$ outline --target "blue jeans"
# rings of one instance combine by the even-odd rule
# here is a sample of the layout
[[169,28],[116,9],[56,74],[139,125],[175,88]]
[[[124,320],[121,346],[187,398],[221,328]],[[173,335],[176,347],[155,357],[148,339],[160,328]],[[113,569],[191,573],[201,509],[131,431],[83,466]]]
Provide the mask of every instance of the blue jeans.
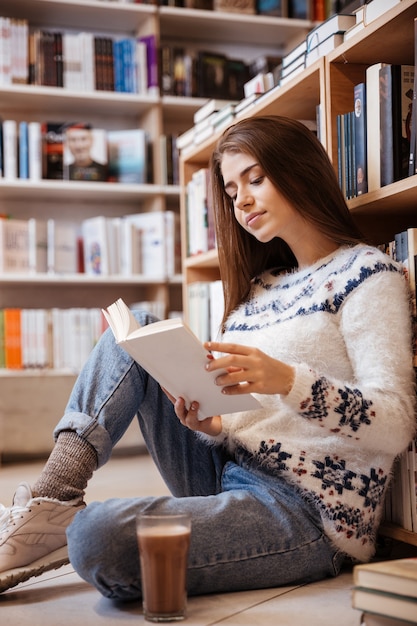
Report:
[[[286,481],[266,474],[243,455],[233,459],[222,447],[209,445],[179,422],[172,405],[156,382],[115,343],[111,331],[106,331],[89,358],[74,387],[65,412],[55,431],[56,437],[61,430],[74,430],[96,449],[99,467],[109,459],[113,448],[136,415],[147,447],[173,496],[120,499],[115,497],[102,503],[94,502],[77,514],[67,533],[70,560],[76,571],[108,598],[127,599],[141,598],[140,569],[134,518],[143,510],[157,513],[186,511],[192,514],[192,529],[188,577],[188,591],[190,595],[243,590],[308,582],[337,575],[343,562],[343,557],[324,534],[319,513]],[[142,324],[155,321],[145,314],[136,314]]]

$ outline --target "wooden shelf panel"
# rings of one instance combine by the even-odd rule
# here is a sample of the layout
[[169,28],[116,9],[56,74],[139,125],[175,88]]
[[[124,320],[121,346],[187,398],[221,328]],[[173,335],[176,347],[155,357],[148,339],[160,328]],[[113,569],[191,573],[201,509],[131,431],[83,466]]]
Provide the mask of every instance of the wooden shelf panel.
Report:
[[302,40],[308,31],[312,29],[314,25],[311,21],[285,18],[201,10],[169,7],[159,7],[159,13],[161,36],[167,38],[175,38],[193,40],[199,42],[208,40],[215,42],[241,43],[247,46],[254,45],[269,45],[277,48],[285,47],[292,42],[297,42]]
[[142,114],[150,110],[159,103],[159,96],[153,96],[114,92],[104,92],[100,91],[88,92],[73,92],[65,88],[28,85],[1,86],[1,94],[2,110],[9,110],[14,112],[25,111],[30,112],[31,119],[38,117],[42,119],[51,119],[59,115],[71,120],[76,116],[80,116],[84,119],[89,115],[96,115],[98,111],[111,118],[128,116],[137,118]]
[[109,203],[117,201],[124,202],[139,202],[144,199],[155,198],[159,196],[178,198],[180,191],[179,185],[129,184],[105,182],[46,180],[32,181],[25,179],[12,180],[0,179],[0,193],[2,200],[35,200],[61,200],[65,198],[74,202],[79,200]]
[[13,2],[1,7],[1,16],[8,17],[28,18],[31,25],[56,28],[61,27],[84,30],[107,30],[113,33],[121,33],[136,32],[148,17],[157,13],[156,5],[138,4],[127,4],[104,2],[97,0],[13,0]]
[[0,285],[7,285],[12,284],[21,286],[27,284],[60,287],[64,287],[70,285],[87,286],[99,289],[105,286],[120,285],[164,285],[168,283],[173,284],[181,284],[182,280],[182,275],[176,275],[169,279],[162,277],[149,277],[145,275],[123,276],[124,275],[97,276],[82,274],[13,274],[0,274]]

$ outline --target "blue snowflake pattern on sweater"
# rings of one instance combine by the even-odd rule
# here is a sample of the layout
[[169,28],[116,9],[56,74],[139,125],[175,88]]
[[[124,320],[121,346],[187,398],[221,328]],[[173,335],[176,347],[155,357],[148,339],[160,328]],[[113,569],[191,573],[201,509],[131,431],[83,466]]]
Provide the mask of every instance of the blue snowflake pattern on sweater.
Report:
[[339,405],[334,408],[334,412],[340,415],[339,427],[347,426],[355,433],[358,431],[361,425],[370,425],[375,413],[371,410],[372,402],[365,400],[359,390],[346,387],[336,390],[323,376],[313,384],[311,397],[306,399],[301,405],[301,415],[310,419],[317,419],[321,421],[329,415],[329,411],[327,399],[330,392],[336,392],[340,400]]
[[[314,302],[308,307],[302,306],[297,308],[296,304],[298,300],[305,302],[311,294],[315,294],[316,286],[311,275],[303,275],[296,281],[290,273],[288,283],[281,283],[277,286],[265,280],[268,274],[256,277],[253,281],[253,288],[272,292],[281,291],[299,286],[299,290],[295,290],[296,296],[288,301],[271,298],[267,305],[258,306],[255,299],[250,299],[245,306],[245,322],[231,322],[228,327],[228,331],[248,331],[261,328],[260,322],[248,323],[254,314],[256,316],[268,309],[275,314],[265,325],[282,323],[299,316],[306,316],[320,312],[328,313],[332,315],[337,314],[348,296],[363,282],[374,275],[384,272],[400,272],[399,267],[388,261],[377,261],[369,266],[362,266],[355,278],[348,278],[342,290],[332,294],[332,296],[319,302]],[[327,278],[327,284],[330,294],[333,288],[332,278],[349,271],[357,259],[358,254],[352,254],[350,258],[345,264],[329,274]],[[269,275],[274,276],[273,271]],[[368,252],[369,256],[374,253]],[[320,272],[320,267],[316,273]]]

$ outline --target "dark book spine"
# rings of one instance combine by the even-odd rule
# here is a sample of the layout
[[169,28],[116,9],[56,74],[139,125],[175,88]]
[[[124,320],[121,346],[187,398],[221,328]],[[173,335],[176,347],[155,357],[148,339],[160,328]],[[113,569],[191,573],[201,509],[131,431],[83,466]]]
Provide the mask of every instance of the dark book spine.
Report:
[[392,85],[392,65],[386,65],[379,70],[379,91],[380,113],[380,126],[381,148],[380,154],[381,174],[381,187],[390,184],[394,181],[393,141],[393,136]]
[[42,123],[42,177],[45,179],[63,179],[63,129],[62,124],[48,123]]
[[62,33],[58,32],[54,34],[54,61],[55,65],[56,85],[58,87],[63,87],[63,81],[64,65],[63,52]]
[[356,195],[362,195],[368,191],[367,174],[367,125],[366,121],[367,117],[366,106],[366,88],[365,83],[359,83],[354,88],[354,125],[355,147],[355,183]]

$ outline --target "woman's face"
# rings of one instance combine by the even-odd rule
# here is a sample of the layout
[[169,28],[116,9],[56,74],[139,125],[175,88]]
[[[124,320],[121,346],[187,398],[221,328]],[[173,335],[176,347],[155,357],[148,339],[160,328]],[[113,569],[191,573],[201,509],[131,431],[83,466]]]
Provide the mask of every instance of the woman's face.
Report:
[[225,152],[222,157],[221,169],[226,193],[232,198],[235,217],[241,226],[261,242],[265,243],[276,237],[280,237],[290,245],[292,241],[297,234],[303,220],[300,214],[295,210],[293,206],[276,188],[266,176],[254,157],[249,154],[241,152]]

